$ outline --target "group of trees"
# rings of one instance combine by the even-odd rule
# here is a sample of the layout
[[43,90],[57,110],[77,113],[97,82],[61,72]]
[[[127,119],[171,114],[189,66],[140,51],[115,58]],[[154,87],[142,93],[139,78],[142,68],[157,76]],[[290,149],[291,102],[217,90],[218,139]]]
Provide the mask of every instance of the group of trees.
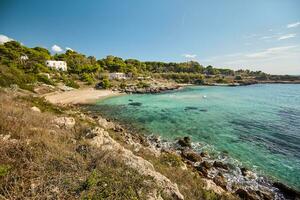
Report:
[[[210,65],[206,67],[195,61],[183,62],[178,63],[170,62],[144,62],[134,59],[124,59],[114,56],[108,56],[99,60],[92,56],[87,56],[71,50],[67,50],[65,53],[52,55],[50,53],[47,49],[39,47],[29,48],[16,41],[11,41],[0,45],[0,61],[1,71],[0,75],[1,77],[0,84],[9,84],[16,81],[11,80],[18,80],[25,83],[33,83],[36,81],[41,81],[49,84],[54,83],[38,74],[44,72],[55,74],[59,74],[60,79],[66,83],[75,87],[76,83],[73,81],[77,79],[87,82],[89,84],[93,84],[98,79],[104,79],[99,74],[103,72],[116,72],[131,73],[135,77],[144,75],[176,80],[176,81],[186,83],[203,83],[203,79],[209,77],[223,78],[226,76],[235,76],[235,80],[240,80],[244,77],[253,77],[258,80],[294,80],[296,77],[286,76],[272,76],[261,71],[239,70],[235,71],[228,69],[216,68]],[[67,61],[68,72],[59,72],[46,67],[45,62],[50,59]],[[24,60],[20,58],[27,55],[28,59]]]

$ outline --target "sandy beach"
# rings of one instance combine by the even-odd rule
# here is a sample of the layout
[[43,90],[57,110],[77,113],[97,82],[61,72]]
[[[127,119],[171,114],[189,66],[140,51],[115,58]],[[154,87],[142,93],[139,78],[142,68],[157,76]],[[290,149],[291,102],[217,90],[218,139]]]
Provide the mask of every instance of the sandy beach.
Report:
[[84,104],[93,103],[100,99],[101,99],[113,96],[121,95],[121,93],[116,91],[106,90],[97,90],[93,88],[85,88],[81,89],[78,89],[70,91],[62,92],[57,92],[51,93],[44,95],[45,99],[54,104]]

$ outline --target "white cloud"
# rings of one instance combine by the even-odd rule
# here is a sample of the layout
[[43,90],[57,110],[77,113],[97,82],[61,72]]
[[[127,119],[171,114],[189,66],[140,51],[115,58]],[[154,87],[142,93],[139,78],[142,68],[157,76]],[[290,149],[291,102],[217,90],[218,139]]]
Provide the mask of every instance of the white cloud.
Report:
[[0,33],[0,44],[3,44],[10,41],[13,41],[13,39],[8,37],[4,35],[1,35]]
[[63,51],[61,47],[57,45],[53,45],[51,49],[53,50],[51,51],[58,53],[58,52],[62,52]]
[[72,48],[68,47],[66,47],[66,50],[74,51]]
[[265,58],[278,55],[279,54],[286,52],[286,51],[296,47],[297,46],[280,46],[282,47],[277,47],[269,48],[263,51],[247,54],[245,56],[249,58]]
[[287,25],[287,28],[294,28],[299,26],[300,24],[299,20],[298,22],[292,23]]
[[182,55],[186,58],[193,59],[197,57],[197,55],[195,54],[184,54]]
[[296,34],[292,33],[294,34],[281,35],[283,36],[278,37],[278,40],[283,40],[296,37]]

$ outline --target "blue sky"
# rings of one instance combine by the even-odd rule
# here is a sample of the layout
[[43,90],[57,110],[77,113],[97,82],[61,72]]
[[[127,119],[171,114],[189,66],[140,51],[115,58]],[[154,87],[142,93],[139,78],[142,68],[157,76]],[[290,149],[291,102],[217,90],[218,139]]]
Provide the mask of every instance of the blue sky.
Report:
[[9,38],[17,40],[30,47],[41,46],[53,51],[64,50],[68,47],[77,51],[100,58],[110,55],[114,55],[126,58],[136,58],[141,60],[170,61],[177,62],[191,60],[196,60],[205,65],[211,64],[218,67],[226,67],[234,69],[247,68],[254,70],[260,70],[276,74],[300,74],[300,0],[184,0],[91,0],[87,1],[73,0],[60,1],[56,0],[47,1],[37,0],[0,0],[0,42]]

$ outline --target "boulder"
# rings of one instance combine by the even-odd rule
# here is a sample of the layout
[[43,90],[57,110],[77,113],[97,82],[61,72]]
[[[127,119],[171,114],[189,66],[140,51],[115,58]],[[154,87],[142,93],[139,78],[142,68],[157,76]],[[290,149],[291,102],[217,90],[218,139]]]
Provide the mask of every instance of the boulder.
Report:
[[31,110],[35,112],[41,112],[41,111],[38,107],[34,106],[30,108],[32,109]]
[[114,123],[112,122],[107,121],[105,118],[100,117],[98,120],[98,124],[105,129],[114,129],[115,127]]
[[60,117],[56,118],[52,121],[61,128],[71,129],[72,128],[75,126],[75,119],[72,117]]
[[260,199],[256,194],[252,192],[248,192],[247,190],[240,188],[234,193],[242,199],[245,200],[260,200]]
[[100,128],[96,128],[96,130],[92,130],[98,135],[90,140],[90,144],[95,147],[102,151],[105,151],[107,155],[119,159],[119,161],[124,163],[127,166],[133,169],[137,170],[138,173],[144,176],[148,176],[153,178],[153,179],[162,190],[161,191],[174,199],[181,200],[185,199],[179,190],[177,184],[173,183],[166,177],[160,173],[155,170],[154,166],[150,162],[146,160],[141,157],[134,155],[132,151],[126,149],[113,139],[110,137],[108,132]]
[[209,154],[205,151],[203,151],[199,154],[203,157],[209,157]]
[[214,177],[213,180],[216,184],[226,190],[227,188],[227,182],[223,175],[219,173],[219,174]]
[[207,169],[211,169],[213,165],[207,161],[203,161],[200,165]]
[[213,166],[217,168],[221,168],[227,170],[229,169],[227,164],[224,163],[219,161],[215,161],[213,164]]
[[300,199],[300,192],[293,189],[282,183],[278,182],[275,182],[274,181],[273,186],[279,189],[287,199]]
[[202,161],[202,157],[197,153],[191,150],[186,150],[184,151],[183,151],[181,155],[182,155],[182,157],[193,162],[200,162]]
[[181,138],[177,141],[177,145],[178,144],[182,147],[186,147],[191,148],[191,141],[190,137],[189,137],[185,136],[187,137]]
[[257,175],[253,172],[244,167],[243,167],[239,170],[241,170],[242,175],[248,179],[256,179],[257,177]]

